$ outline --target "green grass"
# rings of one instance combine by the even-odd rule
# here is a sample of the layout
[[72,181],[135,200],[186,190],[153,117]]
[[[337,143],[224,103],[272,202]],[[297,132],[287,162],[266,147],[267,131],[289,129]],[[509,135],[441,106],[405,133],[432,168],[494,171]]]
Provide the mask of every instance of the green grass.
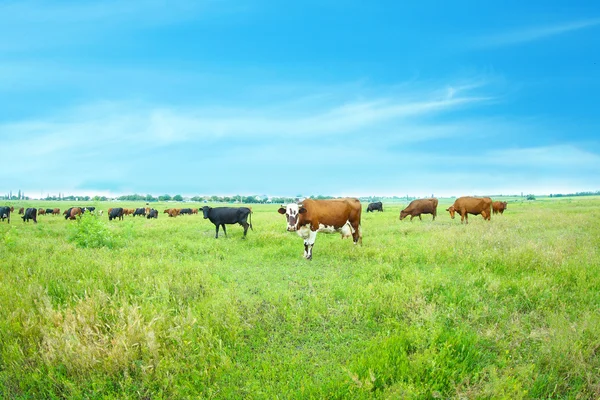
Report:
[[[253,205],[253,229],[244,241],[241,226],[229,226],[227,238],[214,239],[214,226],[200,215],[171,218],[161,213],[156,221],[126,216],[124,221],[110,221],[104,216],[79,223],[52,216],[40,216],[37,225],[23,223],[15,214],[11,224],[0,223],[0,394],[2,398],[301,398],[562,398],[585,399],[600,398],[600,226],[600,198],[565,198],[528,202],[510,202],[507,211],[488,222],[474,215],[466,227],[445,212],[452,200],[441,200],[437,220],[398,221],[400,205],[384,205],[385,213],[363,213],[363,247],[335,235],[318,234],[312,262],[304,260],[302,238],[285,231],[285,220],[274,205]],[[64,203],[22,202],[24,206],[65,207]],[[97,203],[104,210],[116,204]]]

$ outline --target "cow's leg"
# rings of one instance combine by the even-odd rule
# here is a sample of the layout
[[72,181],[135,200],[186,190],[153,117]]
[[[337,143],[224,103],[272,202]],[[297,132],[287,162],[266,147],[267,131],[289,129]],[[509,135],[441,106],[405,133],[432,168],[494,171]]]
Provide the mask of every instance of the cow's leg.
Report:
[[308,260],[312,260],[312,251],[316,238],[316,236],[317,232],[315,231],[310,230],[308,238],[304,240],[304,244],[305,248],[304,253],[304,257]]
[[216,230],[216,232],[215,239],[219,238],[218,237],[219,229],[219,224],[215,224]]
[[226,228],[225,224],[221,224],[221,226],[223,229],[225,235],[227,238]]
[[412,221],[414,217],[414,215],[411,215],[411,217],[410,221]]
[[422,218],[420,213],[419,216],[420,221],[422,221]]
[[244,229],[243,237],[245,238],[247,233],[248,227],[249,229],[249,224],[246,222],[241,222],[240,225],[242,225]]
[[359,224],[355,225],[357,226],[352,225],[353,229],[352,235],[353,235],[354,244],[358,244],[360,242],[361,246],[362,244],[362,234],[361,229]]

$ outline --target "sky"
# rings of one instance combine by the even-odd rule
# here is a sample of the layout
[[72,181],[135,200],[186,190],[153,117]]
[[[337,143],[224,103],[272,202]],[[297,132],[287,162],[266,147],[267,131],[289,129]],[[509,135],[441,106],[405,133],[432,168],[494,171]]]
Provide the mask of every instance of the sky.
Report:
[[596,1],[427,1],[336,1],[198,0],[0,1],[0,193],[23,191],[29,197],[64,194],[274,195],[278,196],[315,195],[354,196],[382,195],[441,196],[568,193],[600,190],[600,4]]

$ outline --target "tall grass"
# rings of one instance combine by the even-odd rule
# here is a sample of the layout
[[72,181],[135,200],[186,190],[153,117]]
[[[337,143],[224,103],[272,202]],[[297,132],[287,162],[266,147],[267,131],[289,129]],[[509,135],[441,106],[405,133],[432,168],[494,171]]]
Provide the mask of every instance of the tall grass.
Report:
[[600,272],[599,198],[509,203],[506,213],[487,222],[474,216],[466,227],[443,211],[451,201],[441,202],[437,220],[398,221],[400,206],[388,205],[383,213],[363,214],[363,247],[334,235],[318,234],[312,263],[303,259],[302,239],[285,231],[285,221],[272,206],[253,206],[253,231],[242,241],[242,227],[230,227],[227,237],[214,238],[214,226],[199,215],[170,218],[161,213],[158,220],[126,217],[125,221],[108,221],[107,216],[66,222],[62,217],[40,216],[38,224],[0,223],[0,392],[3,398],[188,398],[600,398]]

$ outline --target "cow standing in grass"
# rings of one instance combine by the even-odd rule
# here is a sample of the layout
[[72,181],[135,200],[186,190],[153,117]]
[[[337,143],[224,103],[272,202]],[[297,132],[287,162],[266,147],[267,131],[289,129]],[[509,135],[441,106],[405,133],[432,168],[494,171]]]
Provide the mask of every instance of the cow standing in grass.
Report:
[[[244,229],[243,237],[245,238],[247,233],[248,228],[253,230],[251,222],[251,209],[247,207],[241,207],[237,208],[229,207],[219,207],[213,208],[206,206],[202,207],[204,219],[208,219],[216,226],[216,233],[215,238],[218,238],[219,226],[223,227],[223,231],[227,237],[225,224],[240,224]],[[250,223],[247,222],[248,216],[250,216]]]
[[22,217],[23,221],[28,223],[31,218],[35,224],[37,224],[37,220],[36,217],[37,213],[37,209],[35,208],[27,208],[25,211],[23,216]]
[[423,199],[413,200],[405,209],[401,210],[399,219],[402,220],[410,215],[411,217],[411,222],[414,217],[418,216],[421,221],[421,214],[433,214],[433,220],[435,220],[437,213],[438,199],[434,198],[429,198],[427,199]]
[[491,212],[492,202],[489,197],[480,198],[476,197],[465,196],[457,199],[456,200],[453,205],[446,210],[450,213],[451,218],[454,219],[456,212],[461,216],[461,223],[465,223],[468,224],[468,214],[479,215],[480,213],[485,220],[491,220]]
[[497,213],[503,214],[504,210],[506,210],[507,206],[507,202],[494,201],[492,204],[493,214],[499,214]]
[[279,213],[285,215],[287,220],[287,230],[291,232],[297,232],[304,240],[304,257],[308,260],[312,260],[312,251],[316,238],[317,232],[323,232],[327,233],[340,232],[343,238],[352,236],[355,244],[362,243],[361,222],[361,204],[359,200],[355,198],[342,198],[344,199],[322,200],[317,200],[307,199],[299,204],[293,203],[286,206],[281,206],[278,210]]

